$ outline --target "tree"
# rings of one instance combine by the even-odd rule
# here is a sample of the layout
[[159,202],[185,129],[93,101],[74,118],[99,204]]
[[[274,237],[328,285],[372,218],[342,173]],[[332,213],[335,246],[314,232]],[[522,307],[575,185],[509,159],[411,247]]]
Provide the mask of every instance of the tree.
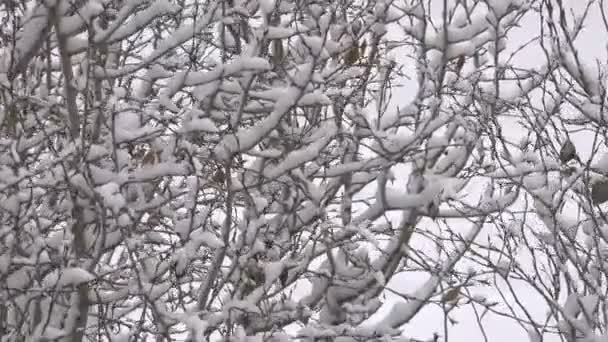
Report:
[[[439,307],[444,313],[444,326],[430,326],[427,338],[447,340],[456,321],[475,321],[486,340],[485,321],[489,315],[501,316],[527,331],[531,342],[556,337],[571,341],[590,341],[606,333],[605,188],[608,167],[601,145],[606,143],[606,64],[598,59],[594,66],[577,43],[584,26],[596,14],[595,28],[608,30],[607,9],[602,0],[569,7],[558,0],[363,1],[225,0],[7,1],[2,4],[0,175],[0,332],[3,341],[37,340],[104,341],[233,339],[327,341],[367,341],[401,339],[401,330],[426,308]],[[540,318],[516,289],[523,284],[543,301],[550,314]],[[424,273],[424,281],[414,292],[401,292],[399,279],[408,279]],[[529,67],[517,61],[523,50],[536,52],[541,65]],[[513,38],[521,24],[536,30],[523,45]],[[582,150],[575,138],[577,129],[594,142]],[[485,287],[497,293],[492,299],[475,293]],[[402,297],[398,302],[383,300],[388,293]]]

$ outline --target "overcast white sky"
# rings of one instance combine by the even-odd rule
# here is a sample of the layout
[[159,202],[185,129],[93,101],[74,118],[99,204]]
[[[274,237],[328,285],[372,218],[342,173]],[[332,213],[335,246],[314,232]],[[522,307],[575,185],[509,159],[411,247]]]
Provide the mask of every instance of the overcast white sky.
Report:
[[[599,11],[595,10],[589,14],[582,36],[576,41],[582,58],[588,63],[595,65],[597,59],[607,64],[608,34],[604,28]],[[435,306],[428,306],[418,314],[414,320],[404,327],[405,336],[424,340],[432,337],[432,332],[437,332],[443,335],[443,322],[444,316],[442,310]],[[484,327],[489,341],[498,342],[528,341],[527,332],[518,325],[507,319],[489,314],[484,320]],[[454,316],[460,323],[450,326],[449,333],[449,339],[456,341],[476,342],[485,340],[476,322],[473,310],[469,306],[455,309]],[[532,37],[538,35],[540,24],[539,17],[530,15],[523,20],[521,26],[510,33],[507,49],[515,49]],[[547,308],[544,303],[534,291],[524,284],[513,283],[519,298],[524,300],[531,313],[540,318],[546,316]],[[515,60],[516,65],[523,67],[538,67],[544,63],[544,55],[537,43],[519,52]],[[422,274],[418,276],[407,275],[397,276],[389,283],[389,287],[400,291],[410,293],[428,277]],[[404,86],[399,94],[393,97],[395,104],[402,108],[415,96],[417,85],[413,76],[411,80],[403,80]],[[589,155],[591,140],[583,134],[574,134],[572,138],[583,159]],[[512,138],[518,138],[522,131],[515,122],[505,122],[504,133]],[[587,1],[577,0],[564,0],[565,4],[571,5],[575,12],[580,13]],[[472,292],[500,300],[492,289],[478,288]],[[435,0],[433,11],[439,16],[443,0]],[[386,303],[400,299],[393,295],[387,293]],[[400,214],[395,212],[392,216],[394,223],[398,222]],[[385,304],[379,315],[386,313],[390,306]],[[545,341],[557,341],[558,337],[549,338],[545,337]],[[469,229],[470,224],[463,224],[463,230]],[[432,248],[429,243],[425,243],[427,248]],[[399,32],[389,32],[394,35]]]

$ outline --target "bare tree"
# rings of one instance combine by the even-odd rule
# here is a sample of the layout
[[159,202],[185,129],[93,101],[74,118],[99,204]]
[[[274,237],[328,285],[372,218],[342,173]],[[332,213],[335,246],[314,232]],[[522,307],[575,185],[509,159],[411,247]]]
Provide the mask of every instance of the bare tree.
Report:
[[[350,1],[304,0],[166,0],[6,1],[0,5],[0,111],[2,126],[0,144],[0,341],[250,340],[354,341],[399,340],[404,327],[425,308],[436,307],[444,311],[444,325],[429,326],[428,339],[447,341],[456,320],[475,322],[486,341],[485,318],[495,314],[526,330],[532,342],[555,337],[568,341],[591,341],[606,334],[606,202],[608,198],[608,163],[603,153],[606,143],[606,62],[583,56],[578,39],[592,16],[599,18],[594,27],[608,37],[608,9],[603,1],[590,0],[570,7],[559,0]],[[549,314],[539,318],[517,290],[519,283],[536,292]],[[413,292],[403,292],[394,279],[415,273],[425,273],[425,282]],[[516,59],[531,48],[541,65],[524,67]],[[512,38],[527,19],[534,26],[525,42]],[[590,153],[576,144],[576,133],[591,141]],[[471,307],[470,315],[455,317],[454,308]],[[493,288],[493,299],[475,293],[480,288]],[[402,297],[399,301],[383,301],[386,293]],[[389,307],[388,315],[376,315],[382,306]]]

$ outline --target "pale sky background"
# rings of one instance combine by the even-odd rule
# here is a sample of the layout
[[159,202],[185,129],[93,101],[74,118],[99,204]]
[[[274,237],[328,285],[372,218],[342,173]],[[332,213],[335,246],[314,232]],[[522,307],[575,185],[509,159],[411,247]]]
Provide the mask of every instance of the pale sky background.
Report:
[[[606,51],[608,44],[608,33],[605,31],[599,11],[592,11],[586,21],[586,26],[577,41],[580,55],[586,63],[595,65],[597,58],[604,63],[608,62]],[[432,338],[434,332],[444,335],[443,327],[444,315],[442,309],[435,305],[427,305],[411,322],[403,327],[404,336],[424,340]],[[483,322],[488,341],[499,342],[528,341],[528,334],[523,328],[509,319],[488,313]],[[470,342],[485,341],[477,323],[471,306],[455,308],[452,316],[460,322],[455,325],[449,325],[449,340]],[[521,22],[521,27],[510,31],[507,50],[511,51],[538,34],[540,22],[537,16],[528,15]],[[547,312],[544,300],[526,284],[513,282],[518,298],[524,302],[529,312],[543,322]],[[514,61],[517,66],[532,68],[544,64],[544,54],[537,43],[519,52]],[[410,274],[394,276],[388,286],[400,292],[410,293],[426,280],[429,275],[421,274],[415,276]],[[417,89],[415,77],[410,80],[402,80],[404,86],[397,92],[393,93],[393,103],[403,109],[414,97]],[[571,137],[584,161],[589,155],[592,140],[582,134],[573,134]],[[525,130],[520,129],[515,121],[511,122],[504,121],[503,132],[507,137],[517,141]],[[473,294],[485,295],[490,300],[502,301],[491,288],[472,288]],[[390,303],[401,299],[394,295],[385,292],[384,305],[377,315],[382,316],[391,308]],[[572,6],[575,12],[579,13],[587,1],[573,0],[564,0],[564,4]],[[433,0],[433,14],[441,15],[442,0]],[[424,249],[434,248],[430,243],[419,240],[413,243]],[[392,212],[390,217],[395,225],[399,222],[400,212]],[[405,182],[407,173],[398,172],[397,176],[399,182]],[[455,229],[463,232],[470,229],[470,223],[464,223],[461,227]],[[544,341],[557,341],[559,337],[544,335]],[[389,35],[399,36],[399,32],[389,31]],[[484,240],[483,232],[477,241]],[[485,234],[491,233],[488,225]],[[421,225],[430,223],[422,220]],[[399,56],[395,53],[395,59],[399,60]],[[413,77],[413,66],[410,70]],[[510,304],[515,304],[511,298]]]
[[[577,41],[580,55],[586,63],[595,65],[597,59],[607,64],[608,35],[602,23],[602,19],[596,3],[594,5],[595,11],[591,11],[582,34]],[[424,340],[432,338],[433,331],[443,335],[443,311],[438,306],[428,305],[408,324],[403,327],[404,336]],[[489,342],[499,342],[528,341],[527,332],[511,320],[488,313],[483,323]],[[456,308],[453,312],[459,323],[449,327],[449,339],[453,341],[475,342],[484,340],[476,321],[474,313],[470,306]],[[511,51],[538,34],[540,22],[537,16],[528,15],[521,22],[521,27],[510,31],[507,49]],[[519,298],[524,300],[529,311],[542,320],[548,311],[545,302],[528,286],[522,283],[514,283]],[[524,67],[538,67],[544,63],[544,54],[537,43],[521,51],[516,55],[515,64]],[[411,292],[427,279],[426,275],[415,276],[396,276],[389,284],[390,287],[401,292]],[[392,97],[396,105],[402,108],[414,98],[417,87],[414,77],[411,81],[403,80],[402,92]],[[574,134],[571,136],[583,161],[589,156],[592,140],[583,134]],[[514,122],[505,122],[503,134],[518,141],[524,131]],[[580,13],[587,1],[577,0],[563,0],[564,4],[572,7],[576,13]],[[478,288],[471,291],[475,294],[487,295],[488,299],[495,298],[500,301],[493,290],[485,288]],[[433,13],[440,15],[442,0],[433,0]],[[388,311],[390,305],[385,304],[377,315],[382,315]],[[392,300],[402,300],[393,295],[387,294],[386,304]],[[400,214],[395,212],[392,216],[394,224],[398,222]],[[548,338],[544,335],[545,341],[557,341],[558,337]],[[470,224],[463,224],[463,231],[469,230]],[[483,239],[483,235],[477,239]]]

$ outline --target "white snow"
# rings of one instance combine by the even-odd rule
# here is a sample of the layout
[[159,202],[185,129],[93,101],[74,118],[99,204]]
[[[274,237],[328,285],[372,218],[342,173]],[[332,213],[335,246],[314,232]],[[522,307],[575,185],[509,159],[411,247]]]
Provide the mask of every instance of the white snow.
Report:
[[125,142],[138,139],[146,136],[151,135],[158,131],[158,129],[151,127],[141,126],[140,121],[139,114],[132,112],[126,111],[121,113],[116,116],[115,139],[117,143]]
[[104,203],[111,208],[114,213],[118,213],[126,204],[126,200],[125,199],[120,192],[119,185],[113,182],[111,182],[104,185],[97,187],[96,190],[102,197],[104,199]]
[[265,15],[267,15],[273,12],[275,7],[275,0],[261,0],[259,1],[261,12]]
[[179,316],[178,319],[183,323],[190,329],[193,331],[192,337],[194,342],[201,342],[206,341],[205,333],[209,326],[208,322],[199,318],[197,314],[191,313],[193,314],[184,314]]
[[300,95],[300,89],[296,87],[290,87],[284,91],[283,96],[275,104],[275,108],[271,114],[249,129],[240,129],[233,135],[226,135],[214,150],[218,157],[224,160],[229,160],[234,153],[248,150],[254,146],[273,130],[282,118],[292,106],[296,104],[297,99]]
[[216,249],[224,247],[224,243],[217,237],[211,232],[202,230],[203,229],[197,229],[190,234],[191,242],[195,243],[199,243],[209,247],[213,249]]
[[317,36],[301,36],[304,45],[310,49],[311,55],[318,57],[325,58],[329,58],[329,54],[324,48],[324,38]]
[[324,127],[322,137],[308,145],[298,150],[292,152],[287,155],[284,160],[275,167],[267,167],[264,171],[264,176],[269,179],[274,179],[279,176],[307,162],[311,161],[319,156],[321,152],[333,138],[337,132],[337,128],[333,122]]
[[84,269],[75,267],[71,267],[60,270],[56,270],[52,272],[45,277],[42,282],[44,287],[49,288],[57,287],[72,286],[91,281],[96,277]]
[[[141,27],[145,26],[156,18],[176,12],[179,8],[178,6],[166,0],[156,0],[152,5],[142,11],[137,12],[137,14],[131,17],[115,30],[108,39],[110,41],[118,41],[130,36],[140,31]],[[109,27],[107,31],[100,33],[95,37],[98,41],[105,37],[106,32],[111,31],[112,27]]]
[[219,129],[211,119],[207,118],[193,118],[185,122],[184,121],[181,131],[185,133],[190,132],[200,131],[205,132],[215,133],[219,132]]
[[273,284],[277,279],[278,278],[285,267],[284,263],[282,261],[278,261],[276,262],[271,262],[267,263],[264,267],[265,281],[265,286],[267,287]]

